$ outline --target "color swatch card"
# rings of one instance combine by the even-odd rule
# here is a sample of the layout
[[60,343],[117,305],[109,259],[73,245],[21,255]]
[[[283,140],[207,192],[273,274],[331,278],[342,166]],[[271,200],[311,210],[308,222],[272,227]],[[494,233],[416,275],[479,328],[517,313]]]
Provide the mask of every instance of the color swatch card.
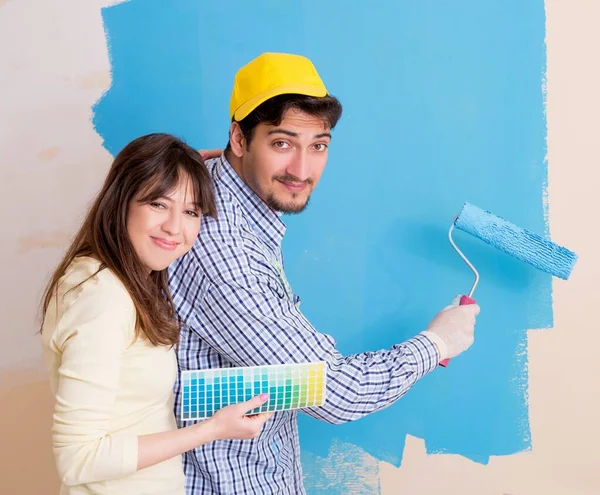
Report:
[[182,394],[181,419],[185,421],[206,419],[225,406],[246,401],[262,393],[269,393],[269,400],[259,408],[252,410],[248,414],[279,411],[318,406],[324,404],[326,387],[326,367],[325,362],[292,364],[183,371],[181,376]]

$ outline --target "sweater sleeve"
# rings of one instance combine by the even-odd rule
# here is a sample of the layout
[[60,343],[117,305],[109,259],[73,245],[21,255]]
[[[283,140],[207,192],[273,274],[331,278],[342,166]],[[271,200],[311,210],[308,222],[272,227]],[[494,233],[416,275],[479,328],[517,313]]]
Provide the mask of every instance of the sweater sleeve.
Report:
[[62,316],[54,340],[54,345],[61,356],[53,421],[53,445],[59,476],[65,485],[70,486],[119,478],[132,474],[137,470],[138,452],[138,442],[136,434],[109,434],[112,409],[119,391],[119,381],[124,352],[134,339],[135,311],[132,300],[121,286],[106,273],[101,273],[84,283],[78,296]]

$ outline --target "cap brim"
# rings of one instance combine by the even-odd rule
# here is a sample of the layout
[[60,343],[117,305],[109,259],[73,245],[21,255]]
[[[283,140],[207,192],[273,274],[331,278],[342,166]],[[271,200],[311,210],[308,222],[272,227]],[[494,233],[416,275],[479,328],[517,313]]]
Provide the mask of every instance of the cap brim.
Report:
[[299,94],[308,96],[321,97],[327,96],[327,88],[310,85],[286,85],[273,88],[258,95],[237,108],[232,117],[232,120],[239,121],[243,119],[261,104],[269,99],[279,95],[288,94]]

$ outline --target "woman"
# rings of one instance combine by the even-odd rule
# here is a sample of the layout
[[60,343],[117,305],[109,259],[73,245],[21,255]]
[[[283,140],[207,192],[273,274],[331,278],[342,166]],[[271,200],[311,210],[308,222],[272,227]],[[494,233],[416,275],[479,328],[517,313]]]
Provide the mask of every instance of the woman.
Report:
[[172,393],[177,371],[175,349],[179,331],[168,289],[166,267],[191,248],[199,232],[202,215],[216,216],[216,211],[210,177],[198,153],[176,138],[163,134],[153,134],[136,139],[124,148],[115,159],[104,185],[68,251],[50,281],[43,300],[42,338],[51,376],[51,386],[56,400],[53,429],[54,454],[62,485],[60,494],[144,494],[181,495],[185,493],[180,454],[207,442],[225,438],[248,439],[258,435],[269,415],[245,416],[246,412],[264,403],[268,396],[262,395],[242,404],[226,407],[204,422],[177,430],[174,418]]

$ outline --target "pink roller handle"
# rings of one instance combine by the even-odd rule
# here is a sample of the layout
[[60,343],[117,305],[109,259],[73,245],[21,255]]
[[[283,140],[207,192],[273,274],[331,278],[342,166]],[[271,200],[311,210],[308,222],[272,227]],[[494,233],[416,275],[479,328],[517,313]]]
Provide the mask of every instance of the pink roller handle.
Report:
[[[473,299],[465,295],[463,295],[460,300],[460,305],[471,305],[476,303],[477,302]],[[449,363],[450,359],[444,359],[439,363],[441,367],[446,367]]]

